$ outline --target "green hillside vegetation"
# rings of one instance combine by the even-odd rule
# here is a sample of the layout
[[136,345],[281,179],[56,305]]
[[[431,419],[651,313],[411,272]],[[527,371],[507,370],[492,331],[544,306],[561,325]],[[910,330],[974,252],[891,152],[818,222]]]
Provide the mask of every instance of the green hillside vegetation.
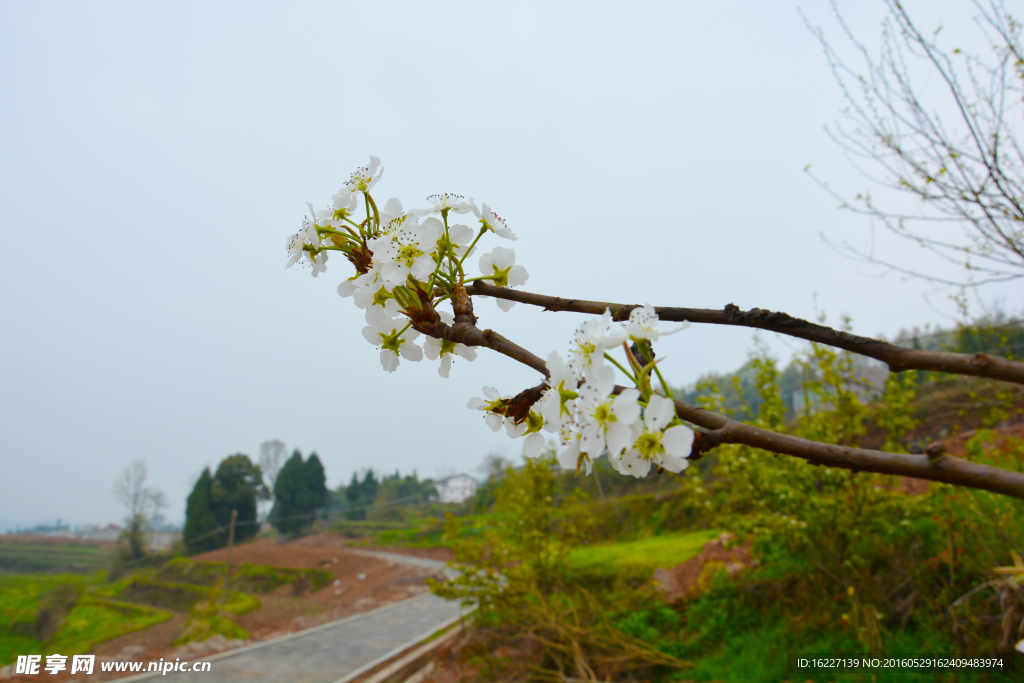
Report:
[[[332,573],[317,569],[286,568],[245,563],[232,568],[231,584],[233,588],[251,593],[268,593],[286,584],[315,592],[328,585],[332,579]],[[173,559],[164,566],[160,572],[160,577],[167,580],[207,586],[215,585],[222,580],[225,569],[224,563],[207,561],[201,562],[182,557]]]
[[[1024,502],[986,492],[933,483],[923,495],[907,495],[897,478],[821,467],[738,444],[718,447],[684,473],[652,475],[654,489],[620,497],[609,495],[610,472],[602,481],[564,474],[551,460],[539,459],[492,476],[488,512],[407,530],[406,540],[417,541],[438,533],[468,570],[453,582],[432,584],[435,592],[445,597],[478,602],[474,656],[487,659],[489,675],[504,680],[590,675],[603,679],[726,681],[733,683],[780,681],[1020,681],[1024,656],[1012,654],[1024,608],[1019,587],[993,569],[1013,565],[1013,552],[1024,554]],[[787,375],[762,351],[745,366],[750,379],[739,400],[755,392],[757,400],[737,404],[736,417],[763,428],[843,445],[871,444],[886,451],[905,452],[962,429],[1020,421],[1024,402],[1019,390],[976,379],[921,378],[915,373],[889,374],[877,393],[863,391],[862,362],[850,355],[813,345],[789,366],[800,370],[802,403],[788,406],[782,392]],[[786,653],[970,654],[1006,652],[1003,668],[938,673],[934,670],[796,672],[788,671]],[[720,529],[736,534],[735,543],[751,542],[758,565],[732,576],[718,569],[701,579],[701,589],[667,606],[652,586],[653,567],[669,568],[696,554]],[[1024,441],[981,428],[965,443],[966,459],[1024,472]],[[710,387],[694,400],[720,409],[726,399]],[[500,659],[480,654],[503,648]]]
[[164,610],[115,600],[90,592],[90,588],[97,585],[97,579],[66,576],[0,576],[0,667],[13,662],[17,654],[42,653],[44,648],[63,654],[79,654],[87,652],[96,644],[124,634],[143,629],[170,619],[172,614]]

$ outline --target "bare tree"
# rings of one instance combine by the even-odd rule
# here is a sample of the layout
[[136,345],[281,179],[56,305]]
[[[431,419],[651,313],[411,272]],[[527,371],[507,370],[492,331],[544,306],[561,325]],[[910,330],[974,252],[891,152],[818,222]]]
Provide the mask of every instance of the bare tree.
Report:
[[272,498],[276,479],[285,459],[286,453],[286,444],[280,440],[275,439],[264,441],[260,447],[260,452],[259,465],[261,469],[268,486],[268,490]]
[[[940,259],[965,270],[961,278],[917,271],[875,255],[873,243],[866,251],[844,242],[832,245],[855,258],[938,283],[967,287],[1024,278],[1024,154],[1020,145],[1024,63],[1020,22],[1008,13],[1002,0],[973,1],[978,12],[974,22],[991,49],[989,56],[972,55],[956,47],[943,48],[938,45],[941,27],[930,34],[921,31],[898,0],[885,0],[890,14],[883,23],[882,46],[876,57],[856,38],[833,3],[839,24],[863,61],[861,70],[849,65],[826,39],[822,29],[809,27],[818,36],[837,81],[849,105],[844,111],[845,119],[827,130],[862,174],[876,185],[921,199],[920,212],[899,212],[880,206],[866,190],[850,202],[811,175],[849,210],[869,217],[899,237],[913,241]],[[940,87],[928,89],[921,85],[930,81]]]
[[126,528],[123,536],[128,543],[131,559],[141,558],[145,553],[145,537],[150,528],[153,517],[167,504],[166,497],[162,491],[146,487],[147,469],[144,460],[136,460],[131,463],[113,483],[113,496],[127,509]]

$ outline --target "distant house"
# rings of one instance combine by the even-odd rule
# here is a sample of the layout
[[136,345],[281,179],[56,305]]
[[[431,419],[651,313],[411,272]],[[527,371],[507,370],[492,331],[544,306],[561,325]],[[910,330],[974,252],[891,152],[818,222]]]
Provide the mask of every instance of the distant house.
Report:
[[458,474],[436,481],[435,485],[438,491],[440,502],[447,503],[460,504],[475,496],[477,487],[477,483],[475,479],[465,474]]

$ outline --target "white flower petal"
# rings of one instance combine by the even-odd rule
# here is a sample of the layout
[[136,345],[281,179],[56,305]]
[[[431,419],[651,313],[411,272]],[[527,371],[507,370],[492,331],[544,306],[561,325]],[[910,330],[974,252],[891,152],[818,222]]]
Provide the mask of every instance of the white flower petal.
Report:
[[495,299],[498,306],[502,311],[507,312],[511,310],[514,306],[516,302],[503,299]]
[[487,275],[493,275],[494,257],[491,252],[485,252],[480,258],[479,263],[479,267],[482,274]]
[[521,265],[515,265],[510,268],[508,275],[509,286],[518,286],[526,283],[528,279],[529,275],[526,269]]
[[620,468],[620,472],[639,478],[644,478],[649,474],[651,467],[651,462],[643,458],[639,451],[630,448],[622,457],[619,463]]
[[411,269],[403,264],[393,261],[383,264],[381,271],[381,276],[387,286],[392,287],[404,284]]
[[413,278],[422,282],[426,282],[434,271],[436,265],[434,259],[428,254],[423,254],[415,259],[411,268],[411,273]]
[[400,346],[400,350],[401,356],[407,360],[417,362],[422,360],[423,356],[423,350],[418,345],[414,344],[410,341],[408,341]]
[[515,264],[515,253],[513,249],[497,246],[492,249],[493,259],[494,265],[498,268],[502,270],[509,268]]
[[577,466],[578,460],[580,453],[578,441],[574,441],[558,454],[558,459],[559,465],[566,470],[575,471]]
[[454,350],[454,352],[468,361],[472,362],[477,359],[478,354],[476,350],[463,344],[457,344]]
[[616,455],[620,454],[631,446],[633,442],[633,437],[632,430],[629,425],[617,421],[609,424],[607,429],[606,438],[608,453]]
[[527,436],[523,445],[523,454],[525,457],[534,458],[538,457],[542,454],[545,444],[545,440],[542,434],[536,432]]
[[396,327],[396,323],[386,312],[381,306],[371,306],[366,310],[365,317],[366,323],[381,333],[391,333]]
[[371,344],[375,346],[380,346],[382,342],[380,335],[373,327],[369,326],[362,328],[362,333],[365,339]]
[[423,347],[424,353],[427,359],[432,360],[436,360],[440,357],[441,341],[431,337],[424,340]]
[[665,397],[657,394],[653,394],[648,402],[647,407],[644,412],[644,423],[648,429],[653,432],[662,430],[670,423],[675,413],[673,402]]
[[619,421],[626,424],[632,424],[640,419],[640,407],[638,401],[640,394],[639,390],[631,388],[622,391],[613,401],[612,411]]
[[473,240],[474,232],[469,226],[461,224],[449,225],[449,239],[453,244],[461,246],[467,246]]
[[523,436],[529,427],[526,421],[516,424],[512,419],[506,419],[505,422],[506,431],[509,437],[514,439]]
[[600,456],[605,450],[605,433],[603,427],[597,424],[589,424],[584,426],[582,438],[580,440],[579,449],[584,452],[596,457]]
[[660,455],[660,466],[669,472],[678,473],[688,468],[690,463],[686,458],[677,457],[666,452]]
[[615,370],[611,365],[593,365],[588,374],[588,382],[595,387],[602,398],[609,396],[614,388],[615,382]]
[[341,296],[346,298],[352,295],[356,290],[358,286],[354,279],[350,280],[346,280],[340,283],[337,288],[337,293]]
[[390,373],[395,371],[399,365],[399,357],[391,350],[386,349],[381,351],[380,358],[381,364],[384,370]]
[[484,386],[482,390],[486,398],[491,401],[495,401],[501,398],[500,394],[495,387]]
[[694,434],[693,430],[686,426],[680,425],[676,425],[665,431],[661,439],[661,441],[666,453],[677,458],[686,458],[690,455],[694,438]]
[[485,420],[487,424],[493,431],[497,432],[501,429],[503,422],[502,416],[492,413],[487,413]]
[[397,218],[403,215],[403,211],[401,203],[398,198],[390,198],[384,205],[381,213],[389,216],[392,218]]

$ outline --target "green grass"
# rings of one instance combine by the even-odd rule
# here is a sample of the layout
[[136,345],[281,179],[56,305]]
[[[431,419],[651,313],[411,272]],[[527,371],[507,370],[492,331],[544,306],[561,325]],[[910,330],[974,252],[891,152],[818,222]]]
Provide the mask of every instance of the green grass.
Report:
[[172,618],[171,613],[163,610],[110,600],[94,598],[85,596],[67,617],[61,629],[47,647],[62,654],[80,654],[88,652],[97,644],[128,633],[144,629]]
[[586,573],[611,574],[627,574],[650,573],[656,568],[669,569],[697,555],[707,542],[718,537],[722,531],[712,530],[703,530],[687,533],[655,536],[634,541],[578,547],[571,552],[569,562],[574,570]]
[[[188,611],[200,601],[214,599],[219,601],[220,591],[216,587],[210,586],[158,581],[143,577],[135,577],[117,583],[117,592],[106,587],[95,592],[106,597],[114,597],[125,603],[138,604],[179,611]],[[261,608],[262,604],[257,597],[229,589],[224,607],[227,612],[240,616]]]

